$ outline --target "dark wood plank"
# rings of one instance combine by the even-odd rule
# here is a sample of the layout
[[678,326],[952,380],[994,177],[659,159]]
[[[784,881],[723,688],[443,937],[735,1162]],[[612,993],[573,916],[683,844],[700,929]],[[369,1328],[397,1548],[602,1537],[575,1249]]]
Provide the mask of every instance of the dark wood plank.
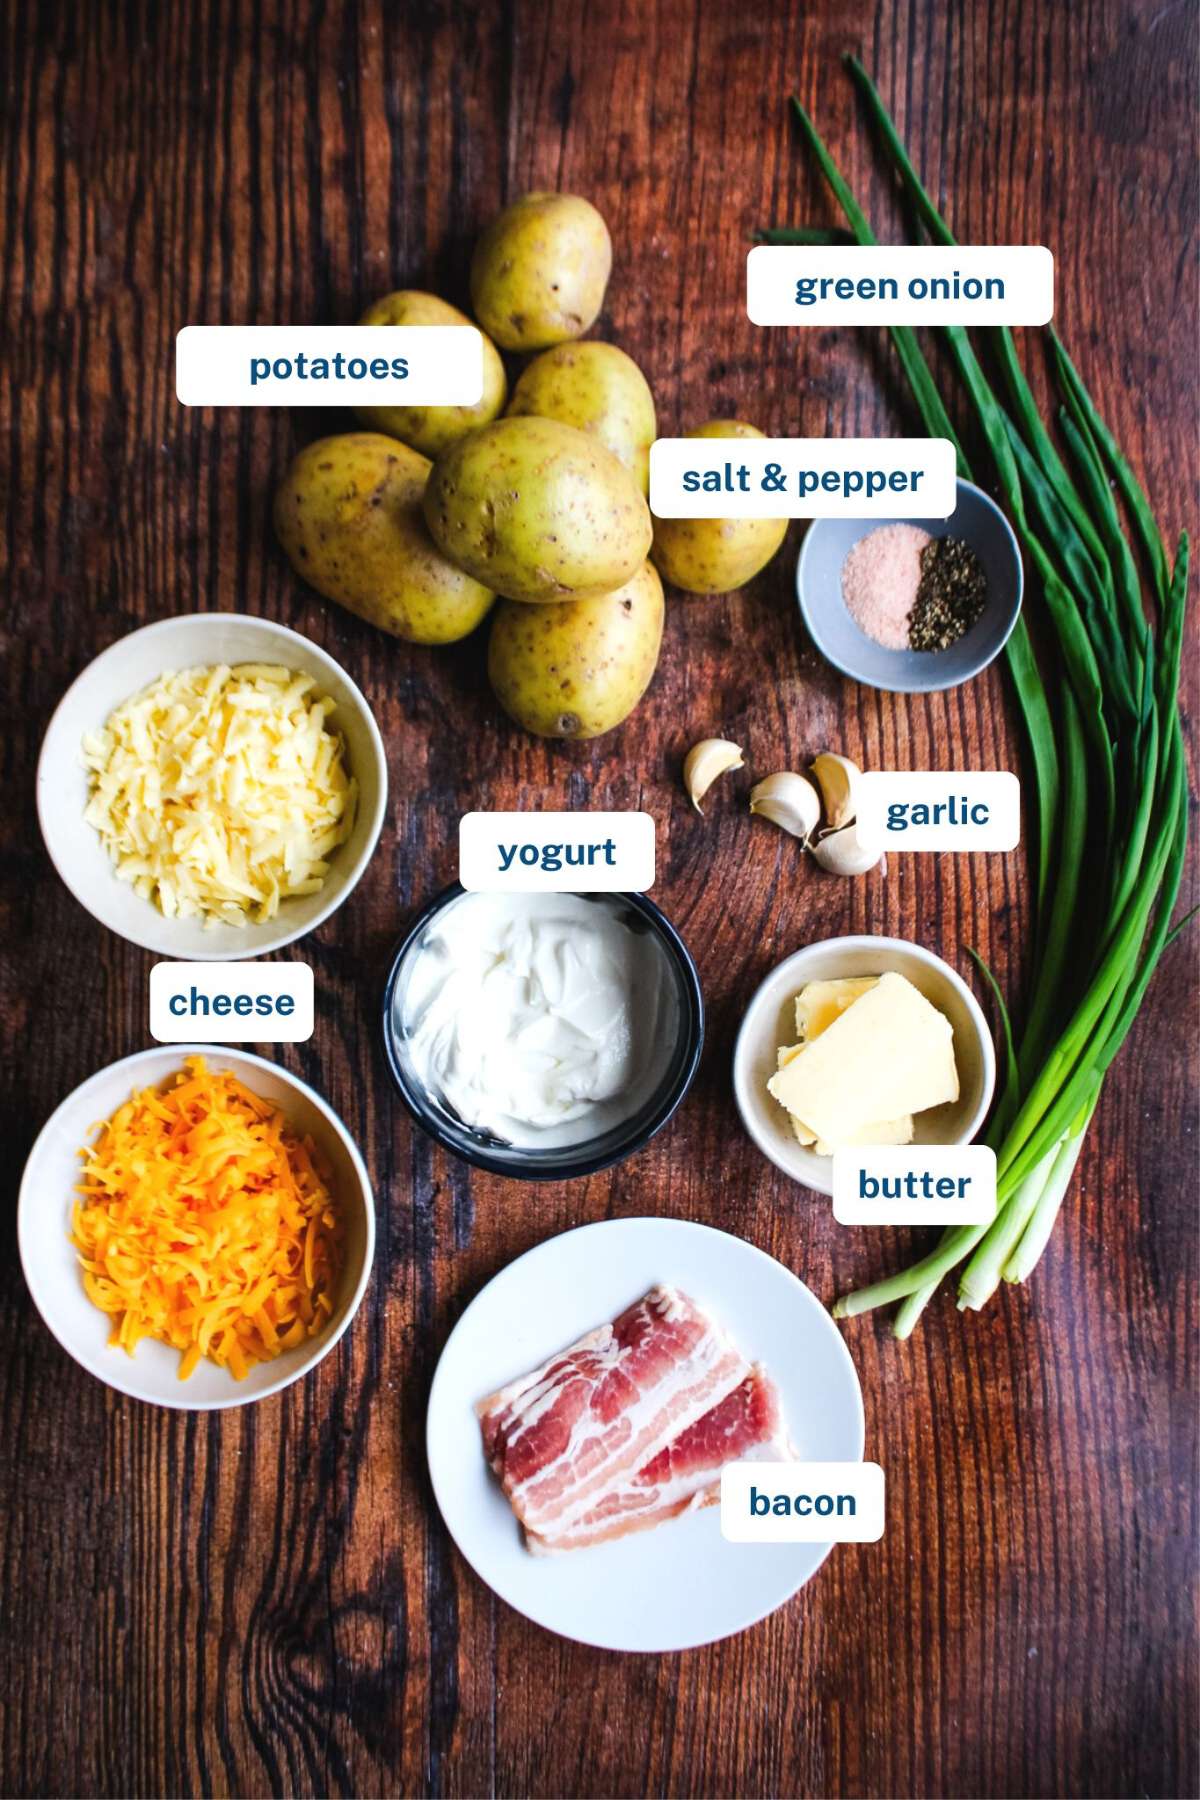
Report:
[[[369,693],[388,744],[394,803],[378,855],[350,905],[301,947],[318,972],[320,1026],[312,1044],[277,1052],[325,1092],[361,1139],[378,1188],[381,1230],[374,1285],[354,1330],[310,1381],[244,1414],[184,1419],[119,1399],[78,1373],[35,1320],[11,1251],[0,1284],[0,1756],[6,1793],[1081,1794],[1195,1793],[1195,1371],[1194,1070],[1181,1055],[1180,1004],[1195,1023],[1192,946],[1174,946],[1110,1086],[1071,1201],[1035,1281],[966,1317],[944,1296],[903,1346],[873,1319],[847,1329],[893,1501],[883,1543],[838,1551],[803,1595],[743,1638],[672,1659],[606,1657],[547,1636],[492,1599],[451,1548],[431,1503],[422,1450],[426,1384],[450,1325],[484,1280],[530,1244],[582,1220],[662,1211],[725,1226],[780,1257],[824,1298],[894,1265],[918,1234],[849,1234],[765,1164],[740,1133],[727,1078],[732,1035],[754,982],[792,946],[845,929],[914,934],[962,966],[973,943],[1013,989],[1021,976],[1026,884],[1022,859],[902,860],[887,878],[837,885],[802,867],[791,842],[748,822],[731,785],[700,822],[681,803],[677,770],[687,744],[714,728],[737,737],[760,772],[837,744],[869,764],[1019,766],[1020,747],[999,671],[956,694],[903,702],[843,684],[801,637],[786,552],[749,591],[724,601],[672,600],[659,677],[639,714],[596,746],[547,748],[505,724],[489,697],[478,643],[438,655],[387,641],[299,586],[270,538],[269,495],[294,446],[329,425],[328,415],[184,411],[173,399],[173,335],[184,322],[346,320],[389,285],[423,282],[463,301],[472,235],[502,201],[534,185],[586,191],[611,221],[618,256],[601,331],[633,352],[654,384],[664,432],[729,412],[781,433],[894,431],[911,423],[887,349],[868,335],[760,333],[744,318],[742,254],[760,224],[830,216],[787,126],[785,93],[799,91],[888,233],[901,229],[836,58],[860,49],[963,239],[1047,242],[1057,254],[1061,329],[1173,533],[1195,499],[1195,17],[1191,8],[1116,0],[748,7],[376,4],[341,0],[67,6],[8,0],[0,199],[4,512],[2,1120],[10,1180],[51,1105],[97,1066],[145,1045],[147,957],[93,926],[52,876],[35,829],[31,770],[54,701],[96,651],[138,622],[200,607],[240,607],[291,623],[331,649]],[[456,817],[521,792],[555,803],[646,807],[659,824],[660,900],[699,954],[711,1021],[701,1078],[678,1120],[635,1162],[582,1183],[534,1191],[463,1171],[414,1134],[389,1089],[373,1020],[389,947],[411,907],[453,874]]]

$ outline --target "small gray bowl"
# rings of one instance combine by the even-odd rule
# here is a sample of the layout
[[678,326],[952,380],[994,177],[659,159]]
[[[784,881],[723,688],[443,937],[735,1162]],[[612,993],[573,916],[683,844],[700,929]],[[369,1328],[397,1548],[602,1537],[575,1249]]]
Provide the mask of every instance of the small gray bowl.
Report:
[[[947,519],[856,519],[833,517],[813,519],[804,538],[797,563],[797,593],[800,610],[811,638],[824,657],[846,676],[877,689],[896,692],[933,692],[955,687],[981,673],[1000,653],[1016,624],[1023,597],[1023,567],[1018,543],[1008,520],[992,499],[973,483],[958,478],[956,511]],[[988,596],[983,614],[962,638],[945,650],[932,652],[885,649],[862,631],[849,612],[842,595],[841,570],[850,549],[869,532],[893,523],[912,523],[935,537],[952,536],[968,542],[979,558],[987,578]]]

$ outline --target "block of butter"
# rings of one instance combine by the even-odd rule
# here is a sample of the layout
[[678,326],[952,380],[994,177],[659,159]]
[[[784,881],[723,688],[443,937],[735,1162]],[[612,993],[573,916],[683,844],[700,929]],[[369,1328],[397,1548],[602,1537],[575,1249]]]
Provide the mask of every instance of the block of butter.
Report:
[[[879,976],[829,978],[808,983],[795,1000],[796,1029],[800,1047],[813,1041],[866,992],[877,985]],[[905,1145],[913,1142],[913,1115],[906,1114],[895,1120],[882,1120],[864,1127],[855,1133],[851,1142],[851,1146],[884,1145]],[[801,1142],[813,1144],[817,1154],[832,1155],[832,1146],[814,1136],[794,1115],[790,1115],[794,1131]]]
[[832,1156],[834,1149],[876,1145],[907,1145],[913,1141],[914,1133],[913,1115],[909,1113],[893,1120],[885,1120],[861,1126],[848,1138],[841,1140],[840,1144],[831,1143],[822,1138],[817,1138],[812,1146],[818,1155]]
[[[788,1117],[794,1134],[800,1143],[804,1145],[816,1144],[816,1135],[795,1114],[789,1113]],[[803,1042],[792,1046],[780,1046],[777,1051],[777,1069],[781,1070],[804,1049]],[[799,1009],[800,1000],[798,995],[796,1004]]]
[[878,983],[879,976],[864,976],[810,981],[795,998],[796,1034],[800,1044],[809,1043],[817,1037],[857,1000]]
[[803,1043],[767,1083],[770,1093],[811,1132],[822,1152],[863,1141],[861,1133],[884,1122],[897,1129],[905,1116],[957,1099],[959,1090],[951,1024],[905,977],[889,971],[858,995],[813,1038]]
[[[909,1114],[897,1119],[880,1121],[864,1127],[852,1138],[853,1145],[888,1144],[904,1145],[913,1141],[913,1116]],[[812,1017],[818,1022],[804,1034],[808,1042],[831,1023],[862,992],[876,984],[877,977],[849,979],[844,985],[857,989],[840,1003],[841,997],[817,1000]],[[823,1141],[793,1112],[787,1116],[794,1135],[802,1145],[812,1145],[819,1155],[832,1155],[832,1147]],[[777,1054],[777,1067],[781,1069],[804,1050],[804,1042],[795,1045],[779,1047]],[[795,1001],[798,1021],[807,995],[814,987],[836,988],[843,984],[834,982],[812,984],[797,997]]]

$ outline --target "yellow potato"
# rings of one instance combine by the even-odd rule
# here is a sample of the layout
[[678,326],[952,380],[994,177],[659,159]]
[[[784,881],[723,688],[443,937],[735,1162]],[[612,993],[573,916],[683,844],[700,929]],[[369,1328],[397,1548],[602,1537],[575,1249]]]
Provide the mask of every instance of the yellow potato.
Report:
[[[723,594],[740,588],[762,569],[778,551],[786,534],[789,519],[655,519],[652,556],[664,580],[683,591],[700,594]],[[685,435],[691,438],[761,438],[764,434],[745,422],[734,420],[713,420]]]
[[474,629],[492,606],[495,593],[443,558],[429,535],[421,505],[431,466],[428,460],[391,437],[370,433],[353,433],[322,439],[298,453],[278,490],[274,502],[275,528],[294,570],[321,593],[384,630],[414,643],[441,644],[459,640]]
[[443,554],[490,588],[514,600],[535,603],[562,602],[609,593],[629,579],[647,556],[653,530],[646,501],[624,465],[592,437],[555,420],[520,417],[500,419],[450,448],[434,465],[425,496],[425,519]]
[[[503,364],[492,341],[482,332],[484,385],[481,401],[474,406],[363,406],[355,409],[356,415],[369,429],[387,433],[433,460],[452,443],[495,418],[503,410],[508,386]],[[388,294],[369,307],[359,322],[365,326],[472,325],[467,316],[435,295],[416,290],[402,290]]]
[[544,737],[590,739],[611,729],[628,716],[646,691],[656,669],[664,619],[663,587],[653,566],[645,562],[630,580],[614,592],[595,598],[542,607],[502,601],[495,614],[489,645],[489,676],[496,696],[507,713],[528,731]]
[[537,192],[528,194],[500,213],[482,234],[474,254],[470,280],[473,308],[481,326],[501,348],[512,351],[538,350],[580,336],[592,326],[602,306],[612,262],[611,240],[604,219],[586,199],[568,194]]
[[555,419],[587,432],[608,448],[629,469],[645,494],[649,485],[649,450],[656,434],[656,417],[652,392],[636,363],[615,345],[594,341],[558,345],[535,358],[519,377],[507,409],[508,416],[534,416]]

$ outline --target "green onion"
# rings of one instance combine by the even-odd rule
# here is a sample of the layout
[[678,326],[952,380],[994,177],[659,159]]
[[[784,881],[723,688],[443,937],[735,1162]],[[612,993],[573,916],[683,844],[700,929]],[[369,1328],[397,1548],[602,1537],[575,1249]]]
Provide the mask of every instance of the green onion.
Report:
[[1061,1145],[1054,1145],[1014,1192],[995,1230],[986,1235],[967,1264],[959,1283],[959,1309],[979,1309],[989,1300],[999,1284],[1003,1270],[1022,1239],[1026,1228],[1039,1204],[1061,1152]]
[[[1088,1104],[1077,1132],[1067,1136],[1053,1153],[1054,1159],[1028,1223],[1024,1223],[1014,1251],[1004,1262],[1001,1273],[1004,1280],[1011,1283],[1022,1283],[1032,1271],[1044,1249],[1073,1175],[1087,1128],[1099,1096],[1099,1085]],[[1007,1247],[997,1244],[998,1254]]]
[[[979,1308],[1004,1281],[1024,1281],[1042,1254],[1069,1186],[1108,1069],[1129,1032],[1163,950],[1182,927],[1171,925],[1186,849],[1189,794],[1177,697],[1189,561],[1185,535],[1172,568],[1149,503],[1053,329],[1045,333],[1062,402],[1058,421],[1067,454],[1062,456],[1042,418],[1006,326],[985,331],[1003,377],[1008,407],[989,382],[965,328],[940,327],[988,448],[999,485],[1046,605],[1042,664],[1023,617],[1009,641],[1005,655],[1028,743],[1037,802],[1035,949],[1022,1029],[1016,1034],[989,970],[979,965],[997,1000],[1006,1043],[1006,1080],[987,1138],[997,1153],[997,1213],[990,1224],[949,1228],[931,1252],[911,1267],[836,1302],[835,1315],[848,1317],[897,1301],[896,1335],[906,1337],[943,1279],[960,1264],[959,1306]],[[933,241],[953,246],[955,239],[920,182],[875,86],[858,60],[846,61],[917,219]],[[893,326],[890,335],[927,430],[954,443],[961,475],[971,471],[914,330]],[[801,104],[792,101],[802,134],[859,244],[877,243],[872,227]],[[831,242],[828,231],[787,229],[760,234],[767,243]]]

